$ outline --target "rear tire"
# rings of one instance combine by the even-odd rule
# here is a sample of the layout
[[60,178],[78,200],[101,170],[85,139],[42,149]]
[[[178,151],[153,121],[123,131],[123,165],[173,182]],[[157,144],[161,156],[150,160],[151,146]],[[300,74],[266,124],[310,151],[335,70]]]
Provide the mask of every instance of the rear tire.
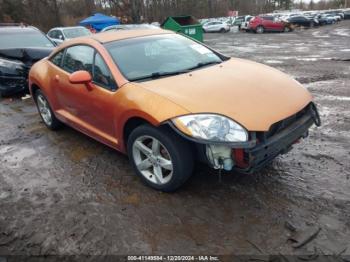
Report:
[[39,88],[35,93],[34,96],[36,105],[40,116],[44,123],[48,128],[52,130],[56,130],[60,128],[62,124],[56,117],[53,112],[49,103],[47,99],[43,93]]
[[194,161],[192,149],[189,143],[178,135],[165,128],[158,128],[148,125],[141,125],[132,131],[128,139],[127,146],[128,155],[131,163],[136,173],[144,183],[154,189],[166,192],[172,192],[176,190],[185,183],[192,174],[193,171]]
[[221,33],[225,33],[227,31],[223,28],[221,28],[219,32]]

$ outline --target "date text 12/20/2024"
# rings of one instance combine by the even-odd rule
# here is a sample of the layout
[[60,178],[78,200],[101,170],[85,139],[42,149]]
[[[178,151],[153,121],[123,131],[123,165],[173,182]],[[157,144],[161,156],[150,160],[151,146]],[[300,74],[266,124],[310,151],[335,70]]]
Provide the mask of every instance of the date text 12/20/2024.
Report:
[[197,256],[177,256],[171,255],[173,256],[129,256],[127,257],[127,261],[220,261],[219,257],[215,256],[209,256],[205,255]]

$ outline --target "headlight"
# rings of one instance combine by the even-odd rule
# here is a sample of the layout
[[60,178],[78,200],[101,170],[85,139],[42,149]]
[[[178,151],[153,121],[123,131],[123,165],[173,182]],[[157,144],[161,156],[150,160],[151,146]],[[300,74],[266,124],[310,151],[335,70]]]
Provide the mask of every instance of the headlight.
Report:
[[14,74],[18,74],[17,71],[18,70],[22,70],[24,66],[24,63],[20,62],[22,61],[3,59],[5,58],[0,58],[0,69],[1,73],[6,74],[10,74],[8,75]]
[[210,114],[198,114],[196,115],[188,115],[175,118],[172,121],[177,128],[184,133],[189,136],[195,138],[212,142],[248,142],[248,134],[246,130],[240,125],[232,120],[226,117],[220,115]]

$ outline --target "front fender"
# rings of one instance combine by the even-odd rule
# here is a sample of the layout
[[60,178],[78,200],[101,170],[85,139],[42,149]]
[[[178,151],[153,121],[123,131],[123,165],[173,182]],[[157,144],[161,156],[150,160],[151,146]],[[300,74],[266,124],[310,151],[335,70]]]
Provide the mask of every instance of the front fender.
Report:
[[[116,117],[115,128],[118,141],[123,141],[124,135],[124,129],[127,122],[133,118],[139,118],[149,123],[154,126],[158,126],[165,121],[180,115],[184,115],[190,113],[189,111],[167,99],[134,83],[129,83],[124,85],[121,89],[117,91],[116,100],[116,104],[117,104],[115,113]],[[119,143],[119,150],[126,153],[125,142],[123,143]]]

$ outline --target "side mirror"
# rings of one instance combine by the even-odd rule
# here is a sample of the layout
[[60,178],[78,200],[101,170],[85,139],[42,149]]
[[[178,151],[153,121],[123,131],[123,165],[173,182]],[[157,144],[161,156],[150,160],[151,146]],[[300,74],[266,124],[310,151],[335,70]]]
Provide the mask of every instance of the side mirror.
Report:
[[82,70],[72,73],[69,77],[69,79],[70,83],[75,84],[85,84],[88,89],[91,90],[92,88],[92,78],[89,72]]

